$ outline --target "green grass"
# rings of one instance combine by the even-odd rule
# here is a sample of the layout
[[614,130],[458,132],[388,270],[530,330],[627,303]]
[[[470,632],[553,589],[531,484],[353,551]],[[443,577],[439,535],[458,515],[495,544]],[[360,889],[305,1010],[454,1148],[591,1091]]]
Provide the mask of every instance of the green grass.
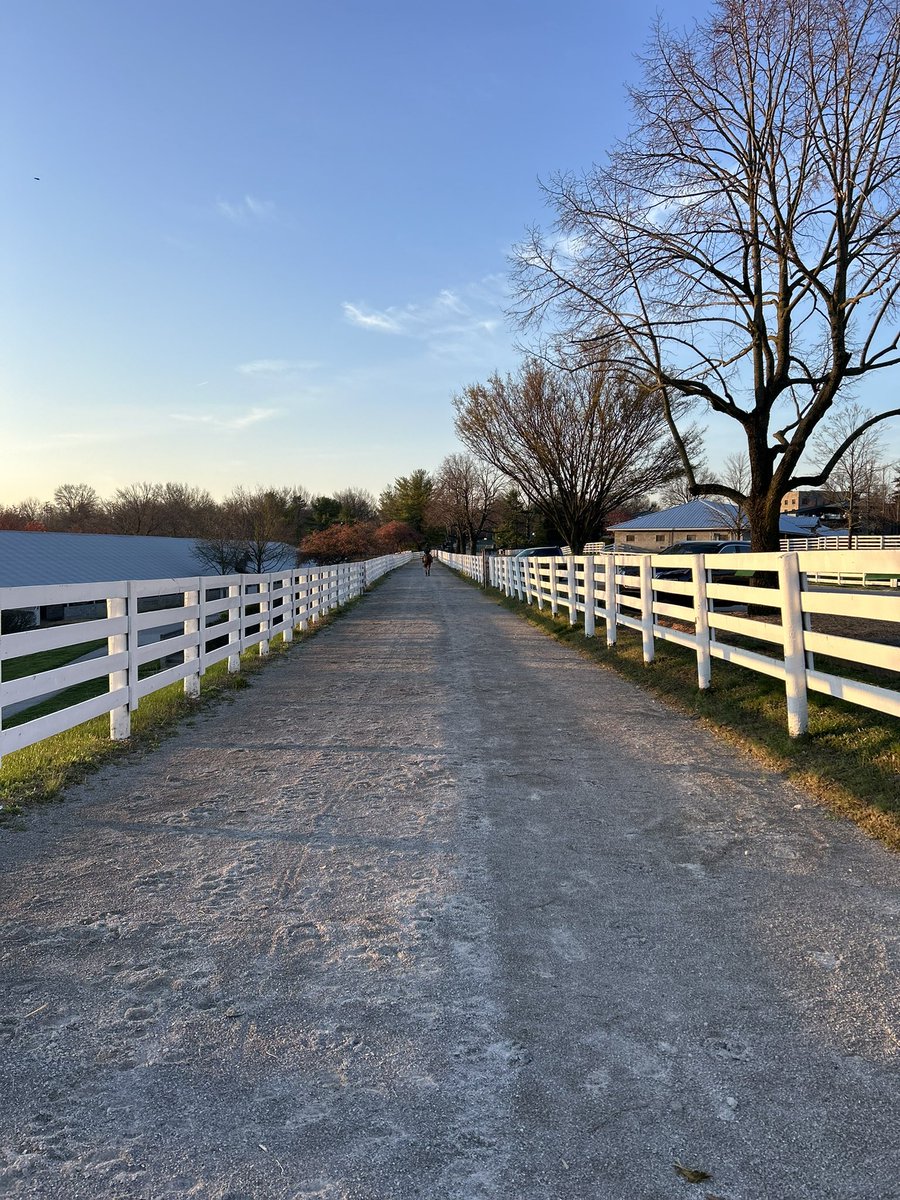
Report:
[[[63,791],[103,764],[155,746],[182,723],[210,705],[232,700],[236,691],[248,687],[250,678],[272,661],[323,630],[359,603],[359,598],[324,616],[306,631],[295,630],[293,643],[285,643],[280,633],[271,640],[269,657],[260,656],[256,645],[241,655],[241,673],[229,674],[225,660],[212,666],[202,677],[200,699],[186,698],[181,680],[143,698],[136,712],[132,714],[132,736],[126,741],[110,741],[108,714],[5,756],[0,765],[0,824],[8,824],[28,806],[58,799]],[[73,703],[108,690],[106,677],[66,690],[65,703]],[[20,716],[29,720],[61,706],[62,697],[56,697]],[[5,725],[17,723],[13,717]]]
[[7,660],[3,666],[3,679],[10,681],[30,675],[61,668],[106,645],[105,640],[95,640],[83,643],[40,652]]
[[[639,633],[619,628],[617,647],[607,648],[602,622],[598,622],[597,638],[585,639],[582,626],[569,626],[567,615],[554,618],[549,613],[500,595],[497,602],[605,668],[611,669],[653,692],[678,711],[700,720],[720,735],[743,747],[813,794],[836,815],[849,819],[896,851],[900,849],[900,722],[889,716],[813,693],[809,695],[809,734],[795,740],[787,735],[784,685],[779,681],[715,659],[712,664],[712,688],[704,692],[697,688],[696,656],[686,648],[656,640],[654,664],[644,665]],[[889,673],[857,666],[853,676],[884,686],[896,686],[896,678]],[[847,675],[846,666],[817,655],[817,669]],[[759,644],[741,638],[742,644],[764,650]]]

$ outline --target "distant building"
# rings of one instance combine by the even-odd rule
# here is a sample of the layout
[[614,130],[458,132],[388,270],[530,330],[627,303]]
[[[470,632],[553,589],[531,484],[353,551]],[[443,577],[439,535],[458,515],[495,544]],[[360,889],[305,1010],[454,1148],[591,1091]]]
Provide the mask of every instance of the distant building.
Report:
[[659,551],[677,542],[686,541],[732,540],[746,535],[746,522],[733,503],[697,499],[657,512],[649,513],[609,527],[617,546]]
[[846,523],[847,507],[846,499],[820,490],[791,491],[782,498],[780,513],[817,518],[822,525],[827,526],[829,531],[834,531],[835,527]]
[[798,513],[809,513],[829,504],[829,499],[824,491],[810,490],[804,491],[792,491],[785,494],[782,499],[780,509],[781,513],[793,514]]
[[[610,526],[617,547],[641,550],[660,551],[677,542],[741,540],[749,536],[748,524],[743,514],[739,514],[736,506],[730,502],[705,500],[699,498],[661,511],[645,514],[634,519]],[[797,515],[783,514],[780,519],[781,536],[792,537],[817,536],[821,530],[819,519],[814,515]]]

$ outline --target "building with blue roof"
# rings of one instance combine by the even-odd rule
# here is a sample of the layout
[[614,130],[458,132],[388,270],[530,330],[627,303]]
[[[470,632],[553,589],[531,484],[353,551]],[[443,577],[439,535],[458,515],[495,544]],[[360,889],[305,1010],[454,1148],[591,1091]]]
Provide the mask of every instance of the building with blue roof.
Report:
[[0,587],[106,582],[133,579],[162,579],[215,574],[196,554],[196,539],[166,537],[54,532],[0,531]]
[[[749,525],[734,503],[696,498],[686,503],[656,512],[648,513],[610,527],[617,546],[644,550],[659,551],[677,542],[692,541],[724,541],[747,538]],[[785,537],[817,536],[820,531],[818,518],[814,516],[781,515],[780,532]]]

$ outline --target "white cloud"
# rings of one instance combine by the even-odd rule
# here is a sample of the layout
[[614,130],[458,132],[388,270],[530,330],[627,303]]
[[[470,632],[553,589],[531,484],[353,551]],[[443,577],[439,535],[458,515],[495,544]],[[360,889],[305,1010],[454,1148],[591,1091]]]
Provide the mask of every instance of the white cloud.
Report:
[[375,309],[346,301],[341,306],[347,321],[361,328],[425,342],[432,353],[451,357],[471,355],[479,344],[494,343],[503,329],[503,308],[506,301],[505,282],[502,276],[490,276],[456,290],[444,289],[426,303]]
[[222,417],[209,414],[194,414],[176,413],[172,414],[172,419],[184,423],[204,425],[217,429],[234,432],[242,430],[257,424],[271,419],[279,415],[281,410],[273,408],[266,409],[254,407],[247,412],[230,417]]
[[254,377],[258,376],[267,377],[289,374],[294,372],[314,370],[322,364],[309,360],[259,359],[247,363],[239,364],[235,369],[243,375]]
[[254,219],[263,221],[271,219],[276,211],[274,202],[260,200],[247,194],[242,200],[236,203],[220,199],[216,201],[216,211],[222,216],[235,223],[242,223],[250,219]]
[[390,309],[379,312],[365,312],[357,306],[345,301],[342,306],[345,315],[350,322],[364,328],[375,329],[383,332],[396,333],[404,332],[401,322],[394,314],[396,310]]

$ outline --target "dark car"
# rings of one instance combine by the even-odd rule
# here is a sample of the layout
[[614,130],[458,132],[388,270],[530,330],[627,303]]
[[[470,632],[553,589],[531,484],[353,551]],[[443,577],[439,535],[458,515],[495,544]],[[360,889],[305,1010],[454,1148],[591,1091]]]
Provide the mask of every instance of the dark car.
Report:
[[[744,540],[732,540],[730,541],[688,541],[675,543],[653,557],[673,555],[730,555],[751,552],[751,542]],[[654,574],[657,579],[689,580],[691,576],[690,567],[655,567]],[[720,578],[726,578],[732,576],[732,571],[723,571]],[[712,578],[715,580],[717,572],[713,572]]]
[[540,547],[530,547],[518,550],[513,553],[512,557],[516,558],[537,557],[542,558],[560,556],[563,554],[562,548],[558,546],[544,546]]

